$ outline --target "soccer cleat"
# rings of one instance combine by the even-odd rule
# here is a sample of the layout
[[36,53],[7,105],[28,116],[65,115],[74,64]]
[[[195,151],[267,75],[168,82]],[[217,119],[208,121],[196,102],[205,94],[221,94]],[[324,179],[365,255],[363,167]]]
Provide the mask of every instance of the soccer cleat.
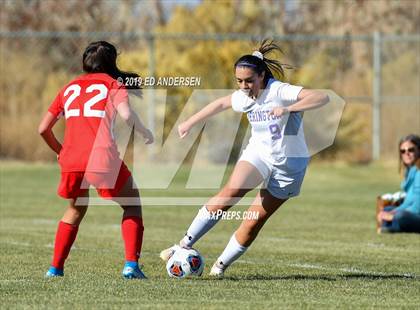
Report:
[[217,263],[218,262],[214,263],[211,269],[209,276],[217,278],[223,278],[224,276],[224,274],[225,268],[221,268]]
[[122,272],[123,277],[126,279],[147,279],[147,278],[140,268],[137,264],[133,265],[134,264],[128,264],[126,263]]
[[46,271],[45,278],[61,277],[65,276],[64,275],[63,269],[59,269],[51,266],[47,272]]
[[175,252],[176,250],[182,248],[178,245],[175,245],[171,247],[161,251],[160,256],[160,258],[164,261],[168,261],[172,256]]

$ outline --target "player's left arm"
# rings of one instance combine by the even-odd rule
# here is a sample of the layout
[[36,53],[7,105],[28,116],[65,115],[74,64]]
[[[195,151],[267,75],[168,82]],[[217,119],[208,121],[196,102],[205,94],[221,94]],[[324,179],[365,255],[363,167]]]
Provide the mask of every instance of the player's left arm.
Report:
[[49,147],[58,155],[61,151],[62,147],[61,143],[58,141],[53,132],[52,129],[58,120],[58,119],[55,115],[48,111],[45,115],[43,119],[41,121],[38,128],[38,132],[42,137]]
[[286,107],[275,107],[270,113],[276,116],[280,116],[288,113],[295,112],[300,112],[304,111],[318,108],[328,103],[329,99],[328,95],[319,91],[315,90],[307,89],[303,89],[299,92],[296,103],[290,105]]
[[134,126],[134,129],[142,135],[146,140],[145,144],[149,144],[153,143],[154,139],[153,134],[144,124],[139,117],[136,112],[132,110],[131,106],[129,105],[128,101],[124,101],[117,105],[117,111],[120,117],[130,126]]

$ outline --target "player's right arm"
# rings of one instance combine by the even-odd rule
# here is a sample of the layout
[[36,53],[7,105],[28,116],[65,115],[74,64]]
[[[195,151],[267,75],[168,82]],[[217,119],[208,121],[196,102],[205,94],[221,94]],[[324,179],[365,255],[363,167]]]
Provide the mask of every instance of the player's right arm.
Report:
[[53,127],[56,123],[58,119],[55,115],[48,111],[45,115],[43,119],[41,121],[39,125],[38,130],[39,133],[50,148],[58,155],[60,152],[62,147],[61,143],[57,140],[52,130]]
[[178,131],[180,138],[184,138],[189,132],[192,127],[198,123],[210,117],[227,109],[231,108],[231,95],[230,95],[217,99],[206,106],[201,110],[182,123],[178,127]]

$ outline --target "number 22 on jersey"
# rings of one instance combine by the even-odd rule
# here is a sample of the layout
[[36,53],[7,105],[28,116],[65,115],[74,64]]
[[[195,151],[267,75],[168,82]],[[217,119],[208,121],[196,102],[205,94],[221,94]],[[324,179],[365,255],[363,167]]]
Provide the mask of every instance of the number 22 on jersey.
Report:
[[[86,93],[91,93],[96,91],[100,92],[94,96],[84,103],[83,114],[84,117],[92,117],[105,118],[105,111],[92,108],[95,104],[102,100],[107,98],[108,88],[103,84],[93,84],[86,88]],[[64,107],[65,118],[76,117],[80,116],[80,109],[71,109],[70,106],[76,98],[80,96],[81,92],[81,87],[77,84],[72,84],[64,91],[64,96],[67,96],[71,91],[71,94],[65,102]]]

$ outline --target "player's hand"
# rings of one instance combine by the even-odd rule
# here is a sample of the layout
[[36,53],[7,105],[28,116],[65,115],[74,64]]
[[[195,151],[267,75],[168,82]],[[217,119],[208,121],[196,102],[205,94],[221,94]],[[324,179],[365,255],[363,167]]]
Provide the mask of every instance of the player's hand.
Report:
[[57,161],[61,160],[60,159],[60,155],[62,148],[60,145],[60,149],[56,154]]
[[144,139],[146,140],[145,143],[146,144],[150,144],[154,142],[154,138],[152,132],[148,129],[146,129],[142,134]]
[[268,114],[278,117],[282,116],[289,113],[289,111],[287,107],[276,107]]
[[394,216],[395,215],[390,212],[382,211],[379,213],[379,218],[385,221],[392,221]]
[[189,132],[191,128],[191,126],[187,123],[189,122],[182,122],[178,127],[178,133],[181,139],[185,137]]

